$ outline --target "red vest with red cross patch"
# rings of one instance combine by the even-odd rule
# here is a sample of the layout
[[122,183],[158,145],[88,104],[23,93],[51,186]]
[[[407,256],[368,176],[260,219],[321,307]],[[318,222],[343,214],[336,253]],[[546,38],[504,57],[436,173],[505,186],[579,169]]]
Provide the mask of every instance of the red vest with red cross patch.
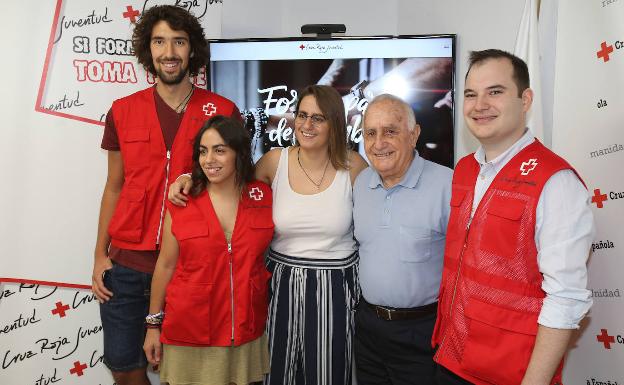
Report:
[[[452,187],[451,212],[448,225],[437,320],[432,341],[433,345],[438,347],[434,360],[471,383],[481,385],[518,385],[524,376],[535,342],[538,326],[537,322],[545,294],[541,287],[543,279],[538,266],[535,239],[536,210],[542,190],[550,177],[560,170],[572,169],[570,165],[536,140],[512,158],[495,177],[471,218],[474,190],[480,167],[473,155],[466,156],[456,165]],[[551,383],[561,383],[561,364]]]
[[171,181],[181,174],[190,171],[192,163],[192,144],[195,136],[205,121],[216,115],[230,116],[236,108],[235,104],[226,98],[205,90],[196,88],[189,102],[170,151],[166,149],[154,101],[153,88],[149,88],[115,101],[112,106],[112,114],[119,139],[124,171],[124,183],[108,228],[111,244],[119,248],[134,250],[157,250],[160,243],[167,188]]
[[165,315],[162,327],[161,341],[168,344],[188,346],[238,346],[260,337],[264,333],[268,308],[268,280],[271,274],[265,269],[264,257],[273,235],[272,206],[272,194],[269,185],[255,180],[244,188],[238,208],[234,229],[229,244],[227,241],[208,194],[206,190],[190,200],[186,207],[168,205],[172,220],[172,232],[179,244],[179,254],[175,272],[166,290]]

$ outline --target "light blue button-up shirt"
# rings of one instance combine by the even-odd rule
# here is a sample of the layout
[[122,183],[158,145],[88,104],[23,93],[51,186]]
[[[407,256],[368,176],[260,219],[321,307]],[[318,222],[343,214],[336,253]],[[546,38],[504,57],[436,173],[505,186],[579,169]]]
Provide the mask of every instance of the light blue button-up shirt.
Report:
[[378,173],[371,168],[363,170],[356,180],[353,192],[354,233],[359,245],[360,265],[359,270],[362,293],[366,301],[377,305],[404,308],[421,306],[437,301],[441,277],[446,231],[450,210],[452,170],[421,158],[415,151],[415,157],[401,182],[389,189],[385,188]]

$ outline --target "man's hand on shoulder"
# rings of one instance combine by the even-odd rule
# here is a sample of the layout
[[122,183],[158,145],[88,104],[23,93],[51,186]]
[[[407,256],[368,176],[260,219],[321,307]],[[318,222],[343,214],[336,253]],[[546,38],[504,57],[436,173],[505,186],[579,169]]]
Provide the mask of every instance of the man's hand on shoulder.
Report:
[[188,195],[190,190],[192,186],[192,182],[190,174],[182,174],[171,184],[169,189],[168,196],[169,201],[175,205],[185,207],[188,200]]

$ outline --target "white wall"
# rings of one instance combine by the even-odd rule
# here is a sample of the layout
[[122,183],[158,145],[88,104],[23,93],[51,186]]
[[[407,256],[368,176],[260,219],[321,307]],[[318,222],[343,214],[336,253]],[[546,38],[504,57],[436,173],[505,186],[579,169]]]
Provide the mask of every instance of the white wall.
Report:
[[[4,60],[0,60],[1,85],[0,120],[0,178],[2,185],[0,196],[0,234],[0,266],[10,262],[14,271],[28,271],[33,259],[58,260],[59,267],[56,281],[88,283],[92,264],[92,251],[95,238],[99,200],[105,180],[106,156],[99,148],[102,132],[102,127],[39,113],[34,110],[56,3],[55,0],[36,1],[28,0],[16,2],[2,2],[3,21],[0,27],[4,41]],[[62,266],[67,257],[72,259],[71,265]],[[0,278],[4,276],[0,268]],[[86,279],[76,279],[82,275]]]

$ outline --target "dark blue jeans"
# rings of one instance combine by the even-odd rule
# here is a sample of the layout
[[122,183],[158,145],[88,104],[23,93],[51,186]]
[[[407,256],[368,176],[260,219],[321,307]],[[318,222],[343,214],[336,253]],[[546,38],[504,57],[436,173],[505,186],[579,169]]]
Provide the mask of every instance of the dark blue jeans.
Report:
[[145,316],[148,314],[151,282],[152,275],[134,270],[115,263],[113,268],[107,271],[104,277],[104,283],[107,288],[112,291],[113,295],[109,301],[100,305],[100,310],[104,339],[104,363],[111,371],[122,372],[147,367],[147,361],[143,349],[143,345],[145,334]]

